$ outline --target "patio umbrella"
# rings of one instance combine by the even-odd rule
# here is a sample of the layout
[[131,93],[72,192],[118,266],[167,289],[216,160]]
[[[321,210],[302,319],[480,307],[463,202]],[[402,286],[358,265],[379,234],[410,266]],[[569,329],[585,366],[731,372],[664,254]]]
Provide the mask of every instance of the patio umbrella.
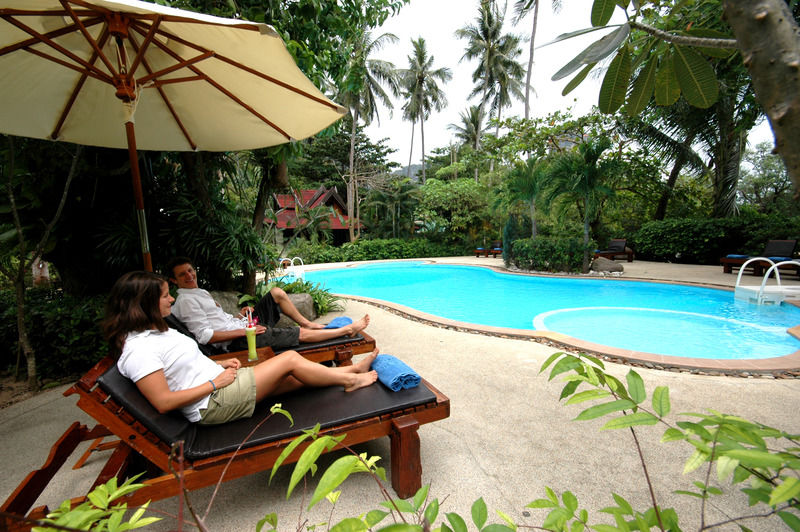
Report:
[[278,34],[269,25],[209,16],[132,0],[0,0],[0,133],[128,150],[145,269],[152,270],[136,150],[181,151],[229,151],[265,147],[311,136],[340,118],[346,110],[326,98],[299,70]]

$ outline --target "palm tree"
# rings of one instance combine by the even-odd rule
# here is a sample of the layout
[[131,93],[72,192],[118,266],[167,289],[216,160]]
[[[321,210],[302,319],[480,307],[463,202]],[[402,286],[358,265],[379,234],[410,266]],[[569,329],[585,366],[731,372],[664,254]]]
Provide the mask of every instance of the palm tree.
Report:
[[413,147],[413,127],[416,122],[420,122],[422,153],[422,182],[424,185],[426,179],[424,134],[424,124],[425,118],[429,117],[431,110],[441,111],[447,104],[445,95],[438,85],[437,81],[444,83],[452,79],[452,73],[450,69],[445,67],[433,69],[434,56],[428,56],[425,40],[420,37],[416,40],[412,39],[413,53],[408,56],[409,68],[400,72],[401,81],[407,100],[404,106],[404,117],[412,119],[412,149]]
[[338,94],[338,99],[348,107],[352,117],[349,163],[349,176],[347,186],[347,204],[350,241],[355,240],[354,225],[354,211],[356,186],[355,171],[355,145],[358,121],[362,120],[365,126],[370,124],[374,118],[379,121],[378,102],[383,103],[387,108],[392,109],[392,102],[381,85],[386,84],[393,95],[399,95],[400,89],[397,72],[391,62],[370,58],[373,54],[388,44],[396,43],[398,39],[394,34],[384,33],[373,40],[370,32],[362,31],[354,37],[350,44],[351,50],[351,58],[343,85],[344,89]]
[[535,216],[536,212],[536,201],[543,191],[548,177],[548,169],[545,162],[529,158],[526,162],[514,168],[509,175],[508,190],[512,200],[525,202],[529,204],[531,223],[531,238],[535,238],[537,232]]
[[[457,138],[465,145],[472,147],[479,146],[481,136],[486,133],[487,129],[483,124],[484,117],[482,108],[479,106],[470,106],[467,110],[460,113],[461,124],[449,124],[448,128],[452,130]],[[478,169],[476,165],[475,172],[475,182],[478,183]]]
[[577,148],[557,155],[549,167],[547,174],[549,189],[545,198],[548,202],[556,202],[564,206],[577,203],[579,211],[582,211],[584,224],[583,235],[584,251],[583,272],[587,274],[589,267],[589,234],[590,222],[599,215],[599,208],[604,199],[612,195],[613,191],[606,183],[609,177],[615,174],[619,164],[617,159],[601,159],[603,152],[611,146],[611,141],[606,137],[588,139],[578,144]]
[[[472,76],[475,87],[470,96],[481,95],[480,106],[482,113],[486,104],[490,104],[492,112],[498,117],[502,107],[510,105],[510,94],[521,96],[520,85],[524,70],[516,60],[521,53],[519,36],[502,33],[504,16],[493,2],[481,2],[475,23],[456,30],[456,36],[468,41],[462,60],[478,59],[478,65]],[[474,146],[477,151],[480,147],[479,143]]]
[[[524,102],[525,100],[525,112],[524,117],[527,121],[530,115],[530,95],[535,45],[535,38],[537,30],[538,19],[538,15],[540,0],[516,0],[514,7],[516,17],[514,23],[516,25],[533,9],[533,17],[532,28],[530,38],[528,66],[526,76]],[[552,8],[554,12],[560,11],[561,4],[561,0],[552,0]]]

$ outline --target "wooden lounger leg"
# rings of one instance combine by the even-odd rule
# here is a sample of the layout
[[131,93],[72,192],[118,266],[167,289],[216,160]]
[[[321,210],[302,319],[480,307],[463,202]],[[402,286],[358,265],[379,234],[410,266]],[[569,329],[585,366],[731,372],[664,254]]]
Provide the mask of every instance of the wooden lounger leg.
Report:
[[419,422],[412,416],[408,415],[397,418],[392,421],[392,432],[390,436],[391,460],[391,470],[392,486],[399,497],[405,499],[413,496],[420,489],[422,471],[420,449],[420,439],[418,434]]
[[41,468],[31,472],[1,506],[0,511],[24,516],[44,490],[50,481],[76,448],[81,442],[102,436],[108,430],[101,426],[89,430],[87,426],[75,421],[65,432],[52,447],[49,456]]

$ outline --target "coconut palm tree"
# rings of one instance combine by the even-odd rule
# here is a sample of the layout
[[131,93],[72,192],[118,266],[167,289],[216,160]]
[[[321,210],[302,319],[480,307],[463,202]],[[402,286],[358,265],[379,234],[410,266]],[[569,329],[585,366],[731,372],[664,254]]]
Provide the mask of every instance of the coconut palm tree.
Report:
[[[457,139],[461,141],[463,145],[473,148],[480,145],[480,137],[486,133],[487,129],[483,124],[484,117],[482,108],[479,106],[470,106],[468,109],[460,113],[461,124],[449,124],[448,128],[454,132]],[[474,178],[476,183],[478,182],[478,169],[476,165]]]
[[[456,30],[456,37],[468,40],[465,52],[461,60],[478,60],[478,65],[473,73],[472,78],[475,85],[470,97],[480,95],[480,106],[482,113],[488,103],[495,117],[499,117],[500,110],[511,103],[510,94],[522,96],[520,88],[524,70],[516,59],[521,53],[520,37],[512,34],[503,34],[504,13],[500,11],[494,2],[482,2],[479,7],[479,14],[474,23]],[[481,144],[475,144],[475,150],[479,149]]]
[[342,90],[338,93],[338,100],[348,107],[352,118],[349,163],[349,176],[347,186],[347,213],[350,220],[349,229],[350,241],[355,240],[354,225],[354,213],[356,185],[355,173],[355,144],[359,119],[367,126],[374,119],[379,120],[379,102],[391,110],[393,106],[390,98],[383,88],[384,83],[393,95],[398,96],[400,92],[398,75],[392,63],[387,61],[375,59],[370,57],[386,45],[396,43],[398,39],[394,34],[384,33],[373,39],[370,31],[363,31],[354,36],[349,45],[351,49],[351,57]]
[[554,157],[547,171],[548,191],[545,197],[545,201],[561,206],[563,211],[568,205],[577,205],[584,218],[583,239],[584,247],[583,272],[587,274],[589,267],[589,234],[590,222],[597,217],[600,205],[605,199],[613,194],[613,189],[607,185],[607,180],[618,172],[619,162],[616,158],[601,159],[603,152],[612,146],[608,137],[586,139],[574,149],[560,154]]
[[[524,119],[530,118],[530,101],[531,79],[533,67],[536,31],[537,33],[538,16],[540,0],[516,0],[514,6],[515,18],[514,25],[518,24],[527,14],[533,11],[533,19],[529,45],[529,55],[525,86],[525,94],[524,98],[525,106]],[[552,10],[556,12],[561,9],[561,0],[552,0]]]
[[509,173],[508,190],[510,198],[514,201],[521,201],[529,204],[531,224],[531,238],[535,238],[537,232],[535,216],[536,212],[536,201],[543,192],[548,179],[548,169],[545,161],[531,158],[516,167]]
[[412,39],[413,53],[408,56],[409,68],[400,71],[401,84],[407,101],[404,106],[404,117],[411,117],[412,123],[412,149],[413,147],[413,127],[416,122],[420,122],[422,157],[422,182],[424,185],[426,179],[424,134],[424,121],[430,114],[431,110],[441,111],[447,104],[447,100],[437,81],[444,83],[452,79],[452,73],[450,69],[445,67],[433,69],[434,56],[428,56],[425,40],[421,36],[417,40]]

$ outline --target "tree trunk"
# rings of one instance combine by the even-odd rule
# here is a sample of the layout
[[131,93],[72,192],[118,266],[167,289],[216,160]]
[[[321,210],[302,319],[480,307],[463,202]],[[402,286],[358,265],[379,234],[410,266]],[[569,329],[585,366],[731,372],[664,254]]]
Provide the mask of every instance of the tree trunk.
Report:
[[583,241],[584,245],[584,253],[582,266],[582,270],[584,274],[589,273],[589,251],[588,247],[589,241],[589,216],[590,218],[589,209],[589,203],[590,199],[588,193],[585,198],[584,213],[584,237]]
[[525,107],[524,118],[527,120],[530,116],[530,81],[531,81],[535,49],[534,45],[537,28],[538,18],[538,13],[540,0],[535,0],[534,7],[534,14],[531,35],[530,39],[528,67],[526,76],[525,97]]
[[530,213],[531,217],[532,229],[531,238],[535,240],[537,231],[535,216],[535,201],[532,197],[530,205]]
[[716,218],[728,217],[736,213],[735,197],[738,181],[741,156],[742,135],[734,130],[734,104],[724,91],[715,107],[716,111],[717,130],[719,135],[714,155],[713,209],[712,216]]
[[409,153],[409,161],[407,169],[407,178],[410,179],[411,175],[412,156],[413,154],[413,146],[415,127],[415,123],[416,122],[412,121],[412,126],[411,141]]
[[210,214],[212,210],[211,203],[211,199],[208,187],[208,182],[206,177],[205,166],[202,152],[181,152],[180,155],[185,174],[188,179],[189,186],[193,195],[199,202],[206,213]]
[[17,301],[17,318],[18,340],[26,360],[27,376],[27,385],[29,390],[34,391],[39,391],[35,352],[30,342],[25,321],[25,307],[24,264],[19,264],[20,272],[16,277],[14,282]]
[[351,129],[350,149],[349,158],[349,174],[347,182],[347,210],[349,237],[351,242],[355,241],[355,233],[353,224],[355,211],[354,207],[355,199],[355,170],[354,166],[355,160],[355,142],[357,131],[357,123],[359,111],[357,106],[353,111],[353,117]]
[[658,203],[654,216],[654,220],[661,220],[665,219],[668,203],[673,193],[675,184],[686,161],[686,157],[685,153],[681,152],[676,159],[666,184]]
[[776,151],[782,157],[795,188],[795,199],[800,195],[800,30],[784,0],[723,0],[724,17],[732,29],[745,65],[750,74],[757,99],[766,112],[775,137]]
[[422,184],[423,186],[426,182],[425,154],[424,133],[424,118],[420,117],[421,136],[422,168]]

